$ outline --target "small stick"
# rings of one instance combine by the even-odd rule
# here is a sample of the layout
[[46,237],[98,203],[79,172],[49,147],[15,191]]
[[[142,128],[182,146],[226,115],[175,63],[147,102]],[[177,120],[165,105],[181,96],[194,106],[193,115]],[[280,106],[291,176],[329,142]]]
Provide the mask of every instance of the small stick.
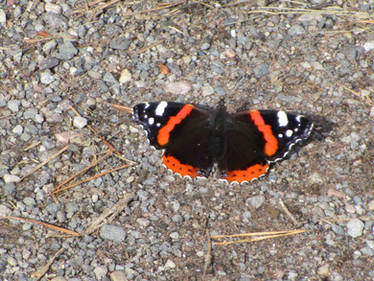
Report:
[[291,219],[295,225],[298,225],[299,224],[295,217],[292,214],[288,209],[287,207],[282,200],[283,199],[279,199],[279,202],[283,210],[289,217]]
[[108,221],[109,221],[113,220],[115,216],[122,212],[124,208],[128,205],[128,203],[134,199],[135,195],[134,193],[126,193],[123,198],[110,208],[105,209],[103,213],[96,219],[92,221],[88,227],[83,231],[80,234],[81,236],[93,233],[96,230],[104,223],[107,222],[107,218],[109,217]]
[[69,235],[75,236],[79,236],[79,233],[78,233],[74,231],[51,224],[37,220],[29,218],[18,217],[10,216],[6,216],[4,217],[0,217],[0,218],[4,218],[6,219],[22,221],[34,224],[37,224],[51,229],[63,232]]
[[116,104],[112,104],[112,107],[120,111],[127,112],[127,113],[131,113],[132,111],[130,107],[128,107]]
[[62,182],[56,187],[54,189],[52,192],[52,194],[56,194],[63,190],[62,189],[61,187],[66,184],[72,180],[76,177],[90,169],[92,167],[96,165],[110,155],[110,151],[106,151],[108,152],[103,156],[98,159],[99,160],[94,161],[89,165],[66,179]]
[[125,164],[123,165],[109,170],[93,176],[75,183],[68,186],[63,187],[58,190],[58,192],[64,191],[70,189],[79,185],[83,183],[88,182],[95,179],[105,175],[121,169],[131,166],[131,164]]
[[25,175],[26,176],[21,177],[21,181],[25,178],[32,174],[40,168],[48,163],[48,162],[57,157],[61,154],[68,149],[69,145],[64,146],[61,150],[57,152],[47,159],[35,167]]
[[207,248],[208,246],[207,252],[204,259],[204,264],[203,277],[205,277],[209,266],[211,265],[212,259],[211,251],[212,245],[209,229],[207,227],[206,230],[206,234],[208,242]]
[[213,245],[228,245],[242,243],[250,242],[254,242],[263,240],[268,239],[293,235],[305,232],[305,230],[295,230],[287,233],[281,234],[271,235],[259,237],[257,237],[245,239],[233,241],[214,242]]
[[62,254],[62,253],[65,249],[63,247],[59,249],[55,254],[47,263],[47,264],[43,266],[36,271],[31,273],[31,277],[34,278],[36,278],[36,281],[40,280],[47,272],[49,268],[56,258]]

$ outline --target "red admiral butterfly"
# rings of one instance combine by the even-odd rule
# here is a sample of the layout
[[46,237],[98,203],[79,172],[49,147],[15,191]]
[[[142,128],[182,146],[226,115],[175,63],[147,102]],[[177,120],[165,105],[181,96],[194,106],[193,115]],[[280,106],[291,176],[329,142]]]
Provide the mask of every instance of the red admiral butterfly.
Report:
[[133,109],[134,120],[143,126],[150,142],[156,149],[165,149],[163,157],[163,164],[169,169],[176,173],[193,178],[199,176],[208,176],[216,163],[220,172],[220,178],[229,182],[248,182],[265,174],[270,164],[285,157],[294,144],[308,138],[314,125],[303,116],[291,114],[284,111],[262,110],[243,111],[231,114],[227,112],[222,101],[216,110],[200,105],[187,104],[162,101],[137,104]]

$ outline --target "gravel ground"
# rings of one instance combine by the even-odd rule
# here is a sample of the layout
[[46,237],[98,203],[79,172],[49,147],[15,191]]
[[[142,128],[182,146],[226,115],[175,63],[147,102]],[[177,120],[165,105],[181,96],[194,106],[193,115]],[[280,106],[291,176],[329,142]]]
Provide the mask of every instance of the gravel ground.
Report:
[[[0,2],[0,215],[35,219],[81,233],[98,217],[131,193],[135,198],[97,229],[80,237],[72,237],[46,227],[13,219],[0,219],[0,280],[200,280],[374,280],[374,36],[374,1],[307,1],[303,2],[249,1],[239,5],[226,5],[225,1],[207,2],[181,1],[170,7],[160,6],[154,1],[115,2],[107,6],[89,1],[41,1],[10,0]],[[207,179],[188,181],[169,173],[160,164],[161,152],[151,149],[142,130],[133,122],[130,114],[111,108],[112,103],[130,107],[141,101],[165,100],[193,102],[215,105],[224,96],[230,112],[242,107],[282,109],[307,114],[316,124],[311,140],[302,147],[297,147],[287,160],[276,164],[265,177],[246,185],[225,185],[213,176]],[[291,229],[306,229],[304,234],[249,243],[211,247],[211,259],[204,276],[204,261],[209,249],[206,230],[212,235]],[[61,193],[54,200],[51,193],[57,185],[104,155],[108,149],[99,136],[110,142],[131,163],[112,154],[73,181],[81,180],[127,163],[136,164],[94,179]],[[293,222],[279,202],[283,202],[298,223]],[[36,274],[51,261],[43,277]],[[97,135],[89,131],[89,125],[96,129]]]

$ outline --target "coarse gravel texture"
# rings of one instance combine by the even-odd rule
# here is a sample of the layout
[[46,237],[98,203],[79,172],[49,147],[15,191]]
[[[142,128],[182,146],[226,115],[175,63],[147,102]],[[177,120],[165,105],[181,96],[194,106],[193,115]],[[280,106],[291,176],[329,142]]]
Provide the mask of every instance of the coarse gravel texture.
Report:
[[[153,1],[118,1],[104,7],[102,1],[41,1],[9,0],[0,3],[0,216],[31,218],[78,232],[85,230],[89,224],[128,193],[136,195],[125,209],[94,232],[78,238],[32,223],[0,218],[0,280],[37,280],[34,272],[41,269],[59,252],[41,280],[332,280],[374,280],[374,16],[374,1],[245,1],[241,4],[225,1],[180,1],[168,7]],[[245,185],[225,185],[213,177],[190,181],[170,173],[159,163],[162,152],[151,149],[141,128],[134,123],[130,114],[112,108],[111,103],[131,107],[138,102],[164,100],[191,102],[215,106],[223,96],[230,112],[242,108],[273,108],[303,113],[317,124],[309,142],[296,147],[286,160],[276,164],[265,177]],[[99,136],[110,142],[123,156],[136,164],[86,182],[52,197],[50,192],[61,182],[103,156],[108,149]],[[306,229],[304,234],[249,243],[211,247],[211,261],[204,276],[204,261],[208,251],[207,228],[211,235],[292,229]],[[73,181],[81,180],[127,163],[112,154]],[[298,223],[294,223],[281,206],[283,201]],[[97,130],[96,136],[88,128],[88,124]],[[68,149],[54,157],[68,143]],[[31,170],[45,160],[45,166]],[[70,107],[80,112],[80,118]]]

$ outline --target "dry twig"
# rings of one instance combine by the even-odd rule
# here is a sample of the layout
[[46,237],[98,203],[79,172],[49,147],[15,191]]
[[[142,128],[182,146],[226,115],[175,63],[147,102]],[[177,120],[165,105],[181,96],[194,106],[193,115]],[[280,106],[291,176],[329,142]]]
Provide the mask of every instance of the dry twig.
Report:
[[295,217],[293,215],[288,209],[286,205],[284,203],[282,199],[279,199],[279,202],[283,210],[293,222],[296,226],[297,225],[299,224]]
[[224,239],[231,238],[250,237],[254,237],[245,239],[230,241],[217,242],[213,242],[213,245],[226,245],[242,243],[259,241],[262,240],[274,238],[288,236],[303,233],[306,231],[301,229],[299,230],[289,230],[281,231],[265,232],[245,233],[241,234],[225,235],[217,235],[211,236],[211,239]]
[[118,201],[115,205],[110,208],[107,208],[97,219],[93,220],[90,224],[85,230],[80,233],[80,235],[85,235],[93,233],[95,231],[105,223],[111,222],[118,214],[122,212],[124,208],[128,205],[128,203],[134,199],[135,195],[132,193],[126,193],[122,199]]
[[21,181],[25,178],[32,174],[43,166],[47,164],[50,161],[57,157],[62,153],[68,149],[69,145],[67,145],[60,150],[38,165],[35,167],[25,175],[22,178],[21,176]]
[[47,228],[63,232],[69,235],[75,236],[79,236],[79,233],[78,233],[74,231],[51,224],[33,219],[20,217],[8,216],[3,216],[5,217],[0,217],[0,219],[2,218],[6,219],[13,220],[21,221],[29,223],[34,224],[40,225]]
[[203,276],[205,277],[207,273],[209,265],[210,266],[211,266],[212,258],[211,250],[212,246],[212,244],[209,230],[210,229],[206,228],[206,235],[208,242],[207,248],[207,252],[204,259],[204,263]]

